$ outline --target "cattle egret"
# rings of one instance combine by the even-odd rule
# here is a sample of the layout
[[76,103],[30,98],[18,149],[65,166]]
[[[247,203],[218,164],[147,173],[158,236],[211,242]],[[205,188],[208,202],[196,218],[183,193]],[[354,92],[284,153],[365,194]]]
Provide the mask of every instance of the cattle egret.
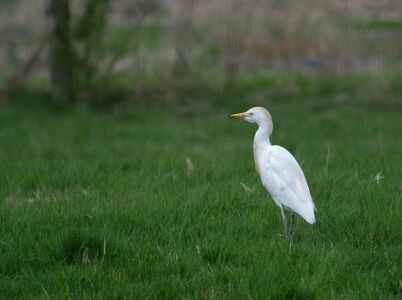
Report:
[[[281,210],[282,217],[285,233],[287,240],[291,237],[296,217],[296,215],[300,215],[304,220],[310,224],[316,223],[314,212],[315,208],[304,173],[295,158],[284,148],[280,146],[271,144],[270,139],[273,129],[273,125],[271,115],[265,108],[259,107],[254,107],[245,112],[231,115],[231,118],[241,119],[251,123],[256,123],[259,127],[255,134],[253,148],[255,164],[256,169],[260,176],[263,185],[268,191],[276,204]],[[289,229],[288,227],[285,209],[290,211],[291,215],[291,224]]]

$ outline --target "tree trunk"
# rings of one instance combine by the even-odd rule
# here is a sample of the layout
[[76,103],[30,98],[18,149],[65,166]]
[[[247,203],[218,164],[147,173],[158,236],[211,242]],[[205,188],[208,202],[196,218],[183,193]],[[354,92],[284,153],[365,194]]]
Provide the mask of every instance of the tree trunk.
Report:
[[70,31],[70,0],[46,0],[46,14],[48,21],[50,31],[49,48],[49,71],[51,82],[52,97],[59,102],[71,102],[75,101],[74,77],[75,57],[72,45],[72,39]]
[[[190,67],[188,61],[188,50],[191,46],[191,33],[193,25],[194,4],[194,0],[182,0],[180,4],[180,12],[177,17],[175,21],[175,31],[176,59],[173,66],[173,74],[174,78],[178,81],[182,80],[188,77],[190,71]],[[180,84],[183,82],[176,82]]]

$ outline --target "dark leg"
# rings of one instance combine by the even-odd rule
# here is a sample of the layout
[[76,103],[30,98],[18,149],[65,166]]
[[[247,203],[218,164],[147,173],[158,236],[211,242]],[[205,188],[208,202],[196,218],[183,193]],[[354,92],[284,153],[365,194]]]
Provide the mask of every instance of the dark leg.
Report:
[[286,239],[289,239],[290,238],[288,230],[287,221],[285,213],[283,206],[279,207],[281,208],[282,220],[284,227],[285,235]]
[[296,217],[298,216],[293,212],[291,212],[291,220],[290,233],[290,237],[292,237],[294,233],[295,229]]

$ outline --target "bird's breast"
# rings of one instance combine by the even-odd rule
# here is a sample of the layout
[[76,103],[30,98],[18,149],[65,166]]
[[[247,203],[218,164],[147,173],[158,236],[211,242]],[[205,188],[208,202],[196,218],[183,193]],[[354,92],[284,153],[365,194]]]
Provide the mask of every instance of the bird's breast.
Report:
[[253,150],[255,166],[257,172],[261,175],[261,173],[265,168],[267,164],[268,157],[267,156],[267,147],[264,147],[264,145],[260,145],[255,143],[253,146]]

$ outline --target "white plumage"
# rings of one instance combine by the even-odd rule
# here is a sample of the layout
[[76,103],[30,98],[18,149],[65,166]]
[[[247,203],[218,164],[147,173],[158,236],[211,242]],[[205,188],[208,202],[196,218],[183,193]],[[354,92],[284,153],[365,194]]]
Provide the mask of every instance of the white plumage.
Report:
[[[273,128],[272,119],[270,114],[265,108],[259,107],[254,107],[243,113],[231,115],[232,118],[242,119],[249,122],[258,124],[259,127],[255,135],[253,149],[256,169],[260,176],[262,183],[272,197],[274,201],[281,209],[286,236],[290,237],[292,233],[291,231],[295,220],[296,214],[301,216],[304,220],[310,224],[316,223],[314,212],[315,208],[306,179],[302,170],[295,158],[283,147],[275,145],[271,145],[270,138]],[[284,211],[285,209],[290,211],[292,215],[292,222],[291,229],[288,230],[286,215]]]

